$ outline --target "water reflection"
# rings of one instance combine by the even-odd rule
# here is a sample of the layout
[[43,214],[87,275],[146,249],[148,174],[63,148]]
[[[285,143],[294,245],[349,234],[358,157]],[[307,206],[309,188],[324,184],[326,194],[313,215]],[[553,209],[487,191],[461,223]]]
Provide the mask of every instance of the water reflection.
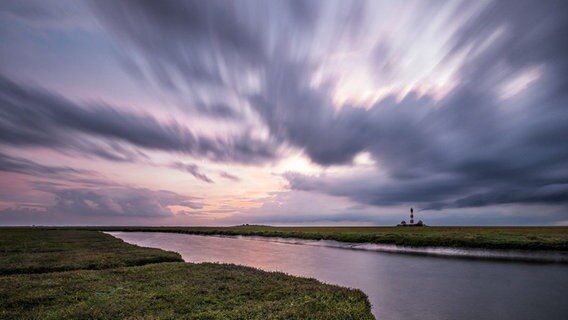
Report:
[[168,233],[114,232],[112,234],[130,243],[176,251],[188,262],[213,262],[232,263],[250,266],[270,271],[280,271],[295,275],[316,278],[324,282],[358,288],[368,295],[376,317],[381,320],[400,319],[564,319],[568,312],[568,305],[563,303],[568,292],[568,266],[559,264],[504,263],[495,261],[443,259],[433,257],[396,254],[362,250],[346,250],[331,246],[309,245],[295,245],[285,242],[261,241],[257,239],[213,237]]
[[448,258],[471,259],[500,260],[498,261],[517,261],[547,263],[568,263],[568,253],[557,251],[538,251],[516,250],[494,250],[462,248],[436,247],[419,247],[401,246],[390,244],[360,243],[347,243],[330,240],[310,240],[272,237],[248,236],[221,236],[249,240],[275,242],[291,244],[330,247],[354,250],[379,251],[389,253],[397,253],[443,257]]

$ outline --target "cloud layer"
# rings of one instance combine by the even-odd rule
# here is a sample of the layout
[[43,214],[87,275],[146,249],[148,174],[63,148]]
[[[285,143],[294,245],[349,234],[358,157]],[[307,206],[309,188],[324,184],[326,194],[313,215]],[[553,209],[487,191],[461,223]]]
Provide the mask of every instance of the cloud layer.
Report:
[[[0,68],[0,144],[28,155],[35,150],[48,150],[78,159],[88,158],[107,163],[138,164],[177,170],[193,176],[202,185],[221,189],[211,172],[229,184],[256,183],[233,168],[250,167],[268,171],[298,152],[317,169],[301,174],[294,165],[281,170],[291,192],[322,194],[377,209],[414,205],[428,211],[461,208],[489,208],[502,205],[568,207],[568,76],[568,47],[565,40],[568,29],[568,5],[563,1],[411,1],[403,3],[351,1],[289,1],[276,2],[248,1],[81,1],[67,14],[71,17],[64,25],[52,22],[53,6],[40,2],[11,3],[0,7],[4,37],[21,40],[13,46],[0,45],[0,57],[9,62]],[[140,186],[112,189],[78,186],[52,192],[57,210],[101,214],[157,216],[170,214],[168,207],[184,202],[183,194],[195,194],[177,185],[173,194]],[[89,174],[79,166],[54,166],[4,152],[0,158],[0,170],[50,179]],[[97,83],[98,100],[77,99],[76,88],[86,88],[92,70],[116,63],[123,69],[109,71],[108,84]],[[63,66],[57,82],[70,75],[78,86],[52,84],[41,68],[34,70],[19,64],[14,57],[37,64],[43,52],[32,47],[42,48],[50,64]],[[85,65],[67,64],[52,52],[84,59]],[[274,221],[294,221],[294,203],[289,202],[289,214]],[[36,38],[38,27],[46,28],[47,45]],[[337,212],[334,221],[347,220],[353,212]],[[366,154],[372,164],[362,167],[355,159]],[[88,40],[89,50],[82,50],[75,37]],[[113,91],[112,84],[124,85],[124,90]],[[234,190],[214,190],[236,195]],[[204,206],[190,203],[189,208]]]

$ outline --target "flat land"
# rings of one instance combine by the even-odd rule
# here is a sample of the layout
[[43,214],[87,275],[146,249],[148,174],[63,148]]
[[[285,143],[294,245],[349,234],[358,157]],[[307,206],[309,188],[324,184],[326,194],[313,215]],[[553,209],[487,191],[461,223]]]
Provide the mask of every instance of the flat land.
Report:
[[66,230],[16,229],[0,229],[0,269],[3,273],[0,277],[0,319],[353,319],[373,319],[367,298],[361,291],[323,284],[316,280],[294,277],[280,273],[266,272],[251,268],[224,264],[195,264],[169,261],[182,261],[178,254],[165,251],[134,246],[101,232],[86,230]]
[[560,251],[568,251],[568,227],[280,227],[258,226],[237,226],[233,227],[108,227],[103,230],[116,231],[147,231],[183,233],[205,235],[236,235],[274,237],[294,238],[320,240],[331,240],[355,243],[379,243],[412,246],[434,246],[472,248],[495,249],[553,250]]
[[0,229],[0,274],[36,273],[88,269],[103,269],[126,266],[134,266],[162,262],[178,262],[183,261],[179,254],[158,249],[140,247],[128,244],[121,240],[97,231],[71,230],[14,229]]

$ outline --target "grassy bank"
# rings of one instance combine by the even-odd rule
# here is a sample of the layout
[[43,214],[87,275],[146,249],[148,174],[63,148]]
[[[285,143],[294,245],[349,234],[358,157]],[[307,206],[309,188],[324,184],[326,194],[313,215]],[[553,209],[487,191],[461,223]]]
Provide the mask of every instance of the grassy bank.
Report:
[[99,271],[85,271],[29,275],[0,276],[0,319],[84,319],[88,318],[107,319],[141,318],[150,319],[372,319],[365,295],[361,292],[322,284],[312,279],[297,278],[278,273],[269,273],[250,268],[232,265],[204,264],[165,263],[137,267],[110,269]]
[[[177,254],[160,250],[132,246],[110,236],[96,231],[77,230],[0,229],[0,269],[5,271],[0,277],[0,319],[315,319],[373,319],[367,298],[361,291],[323,284],[313,279],[298,278],[279,273],[266,272],[251,268],[220,264],[191,264],[180,262],[161,262],[181,260]],[[13,262],[22,260],[22,267]],[[49,258],[51,252],[56,258]]]
[[551,250],[568,251],[568,227],[427,227],[421,228],[405,227],[286,227],[252,226],[237,226],[235,227],[108,227],[103,229],[118,231],[151,231],[184,233],[206,235],[245,235],[323,240],[332,240],[357,243],[378,243],[414,246],[433,246],[500,249]]
[[144,265],[150,263],[183,261],[179,254],[158,249],[143,248],[125,243],[121,240],[97,231],[69,230],[15,229],[0,229],[0,274],[29,273],[35,273],[87,269],[103,269],[115,267]]

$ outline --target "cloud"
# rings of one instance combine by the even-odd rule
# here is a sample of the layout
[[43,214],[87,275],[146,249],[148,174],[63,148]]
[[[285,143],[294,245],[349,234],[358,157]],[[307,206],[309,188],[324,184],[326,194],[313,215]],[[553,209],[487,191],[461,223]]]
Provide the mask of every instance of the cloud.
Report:
[[72,150],[94,155],[111,160],[125,160],[140,156],[140,151],[130,151],[119,144],[125,143],[138,148],[183,153],[216,161],[255,163],[266,161],[275,157],[276,151],[274,146],[264,141],[256,140],[246,133],[225,139],[199,136],[180,123],[174,120],[164,123],[149,115],[127,112],[112,106],[103,104],[79,104],[42,90],[18,84],[0,76],[0,103],[2,104],[0,124],[0,142],[20,147],[33,146],[40,146]]
[[200,170],[198,166],[194,164],[189,164],[180,162],[176,162],[172,164],[172,167],[189,173],[193,175],[195,178],[208,183],[213,183],[213,180],[212,180],[206,175],[200,172]]
[[199,198],[183,196],[170,191],[160,190],[156,191],[144,188],[139,188],[124,186],[85,187],[72,187],[55,183],[37,182],[32,184],[35,189],[53,195],[53,204],[33,205],[24,203],[15,205],[0,211],[0,219],[5,219],[10,215],[16,215],[20,213],[31,219],[34,215],[41,220],[51,218],[53,222],[59,218],[69,221],[80,221],[82,217],[107,217],[144,218],[171,217],[175,215],[173,207],[182,212],[189,213],[203,208],[203,204]]
[[[409,2],[401,4],[302,1],[298,2],[227,1],[94,1],[89,4],[105,36],[124,51],[132,78],[148,77],[160,93],[208,119],[180,119],[165,113],[158,117],[107,104],[78,102],[28,85],[0,77],[0,142],[17,148],[42,147],[122,162],[146,160],[150,151],[189,155],[204,160],[258,165],[280,158],[280,150],[301,150],[312,162],[324,168],[338,166],[341,170],[319,175],[285,174],[293,190],[349,199],[357,203],[379,207],[417,204],[426,209],[460,208],[516,204],[566,206],[566,183],[568,179],[568,149],[565,142],[568,131],[568,48],[564,43],[568,28],[566,1],[504,1],[481,3],[431,3]],[[172,166],[206,182],[213,182],[195,164],[177,163]],[[353,160],[362,153],[369,154],[375,166],[362,173]],[[7,158],[4,165],[11,170],[45,170]],[[35,11],[8,5],[8,14],[24,19]],[[350,87],[354,97],[336,98]],[[193,127],[206,127],[210,134],[202,134]],[[232,175],[222,172],[220,178],[238,180]],[[41,16],[54,11],[39,11]]]
[[242,180],[238,177],[234,175],[228,173],[224,171],[221,171],[219,174],[219,176],[225,179],[236,182],[240,181]]
[[[118,3],[114,1],[92,1],[92,6],[100,19],[113,34],[137,49],[143,56],[151,73],[163,87],[176,90],[177,88],[173,79],[181,78],[189,85],[193,85],[197,82],[205,82],[213,84],[223,83],[222,71],[223,63],[234,67],[240,65],[250,66],[264,60],[265,49],[257,34],[254,20],[244,20],[234,12],[254,8],[253,2],[197,1],[165,1],[158,3],[139,1],[125,1]],[[223,61],[215,61],[215,56]],[[222,55],[216,54],[223,51]]]
[[499,184],[490,184],[484,181],[480,182],[469,181],[459,177],[445,176],[429,176],[419,179],[393,179],[371,172],[359,173],[360,174],[311,176],[295,173],[288,173],[284,175],[292,190],[319,192],[339,197],[346,197],[356,202],[379,207],[396,206],[418,206],[425,210],[438,210],[446,208],[460,208],[479,207],[504,204],[542,204],[568,206],[568,184],[564,183],[557,184],[551,183],[540,185],[530,185],[507,184],[503,182]]
[[[27,198],[17,200],[12,206],[2,211],[3,218],[21,214],[25,220],[34,216],[41,218],[63,216],[72,220],[75,215],[96,216],[155,217],[167,217],[175,214],[170,206],[175,206],[179,210],[190,213],[194,210],[203,208],[203,204],[199,198],[180,195],[174,192],[162,190],[155,191],[150,189],[127,186],[118,184],[106,179],[97,172],[77,169],[70,167],[44,165],[27,159],[0,154],[0,172],[24,174],[34,179],[27,183],[31,189],[28,193]],[[30,197],[31,191],[52,195],[54,203],[34,204]],[[197,170],[196,173],[197,177],[201,175]],[[192,169],[187,164],[187,169]],[[24,199],[28,202],[20,202]]]
[[173,205],[187,207],[193,209],[198,209],[203,206],[199,201],[191,199],[169,191],[154,191],[142,188],[116,188],[94,189],[71,189],[55,190],[54,192],[56,204],[48,210],[68,214],[91,215],[108,215],[150,217],[170,216],[174,212],[168,207]]
[[480,207],[498,204],[510,204],[514,203],[525,204],[531,204],[568,205],[568,183],[562,184],[551,184],[539,187],[512,187],[506,190],[493,190],[489,192],[478,193],[467,196],[448,203],[432,203],[425,209],[438,209],[446,207],[456,208]]
[[[94,171],[79,169],[67,166],[56,166],[43,164],[24,158],[11,156],[0,153],[0,172],[23,174],[33,178],[43,180],[35,180],[31,182],[35,190],[49,193],[56,187],[74,186],[95,187],[112,187],[117,186],[117,183],[107,179],[99,173]],[[14,179],[9,176],[5,179]]]
[[23,1],[3,1],[0,5],[0,14],[6,17],[18,19],[37,24],[43,27],[61,27],[80,24],[81,20],[85,21],[85,15],[81,15],[81,10],[82,4],[76,1],[65,0],[52,3],[48,6],[43,5],[43,1],[33,0],[25,0]]
[[[564,139],[568,136],[567,85],[566,76],[560,74],[559,70],[567,70],[568,58],[563,39],[568,29],[565,10],[556,10],[566,5],[561,2],[532,3],[497,2],[477,14],[454,35],[451,54],[466,53],[467,57],[458,73],[462,81],[441,100],[411,92],[401,100],[389,96],[367,109],[345,106],[339,111],[330,110],[326,94],[312,89],[302,82],[302,72],[287,68],[279,74],[288,80],[275,83],[274,95],[269,92],[258,103],[273,131],[291,143],[303,148],[313,161],[325,165],[350,163],[354,156],[363,151],[368,151],[377,164],[377,169],[388,174],[321,176],[286,175],[293,189],[318,191],[338,196],[346,196],[359,202],[378,206],[419,203],[425,208],[475,207],[514,203],[524,204],[543,203],[566,206],[568,202],[565,185],[568,180],[568,152]],[[538,79],[514,97],[501,97],[499,87],[535,68],[541,69]],[[472,48],[486,48],[478,52],[472,52]]]
[[71,167],[43,165],[33,161],[0,153],[0,171],[20,173],[36,176],[49,176],[53,177],[62,175],[73,174],[81,174],[90,173],[89,171],[76,169]]
[[[225,224],[240,224],[247,223],[252,224],[305,225],[396,225],[403,219],[407,219],[409,206],[398,205],[377,207],[372,205],[361,205],[353,200],[311,191],[291,190],[290,191],[278,192],[259,200],[261,207],[245,209],[219,221]],[[552,225],[566,220],[566,208],[535,204],[528,206],[521,204],[511,204],[507,205],[487,205],[483,211],[476,207],[456,208],[451,208],[441,211],[433,211],[415,210],[415,218],[423,220],[429,225],[438,226],[489,225],[487,226],[506,225]]]
[[[277,192],[257,201],[261,203],[260,207],[244,209],[222,220],[223,222],[235,224],[247,223],[260,224],[286,224],[325,223],[329,224],[350,222],[359,224],[364,223],[381,221],[384,222],[392,219],[383,214],[378,216],[375,209],[367,207],[353,208],[353,202],[323,194],[315,194],[310,192],[294,190],[294,191]],[[394,221],[399,218],[397,216]]]

